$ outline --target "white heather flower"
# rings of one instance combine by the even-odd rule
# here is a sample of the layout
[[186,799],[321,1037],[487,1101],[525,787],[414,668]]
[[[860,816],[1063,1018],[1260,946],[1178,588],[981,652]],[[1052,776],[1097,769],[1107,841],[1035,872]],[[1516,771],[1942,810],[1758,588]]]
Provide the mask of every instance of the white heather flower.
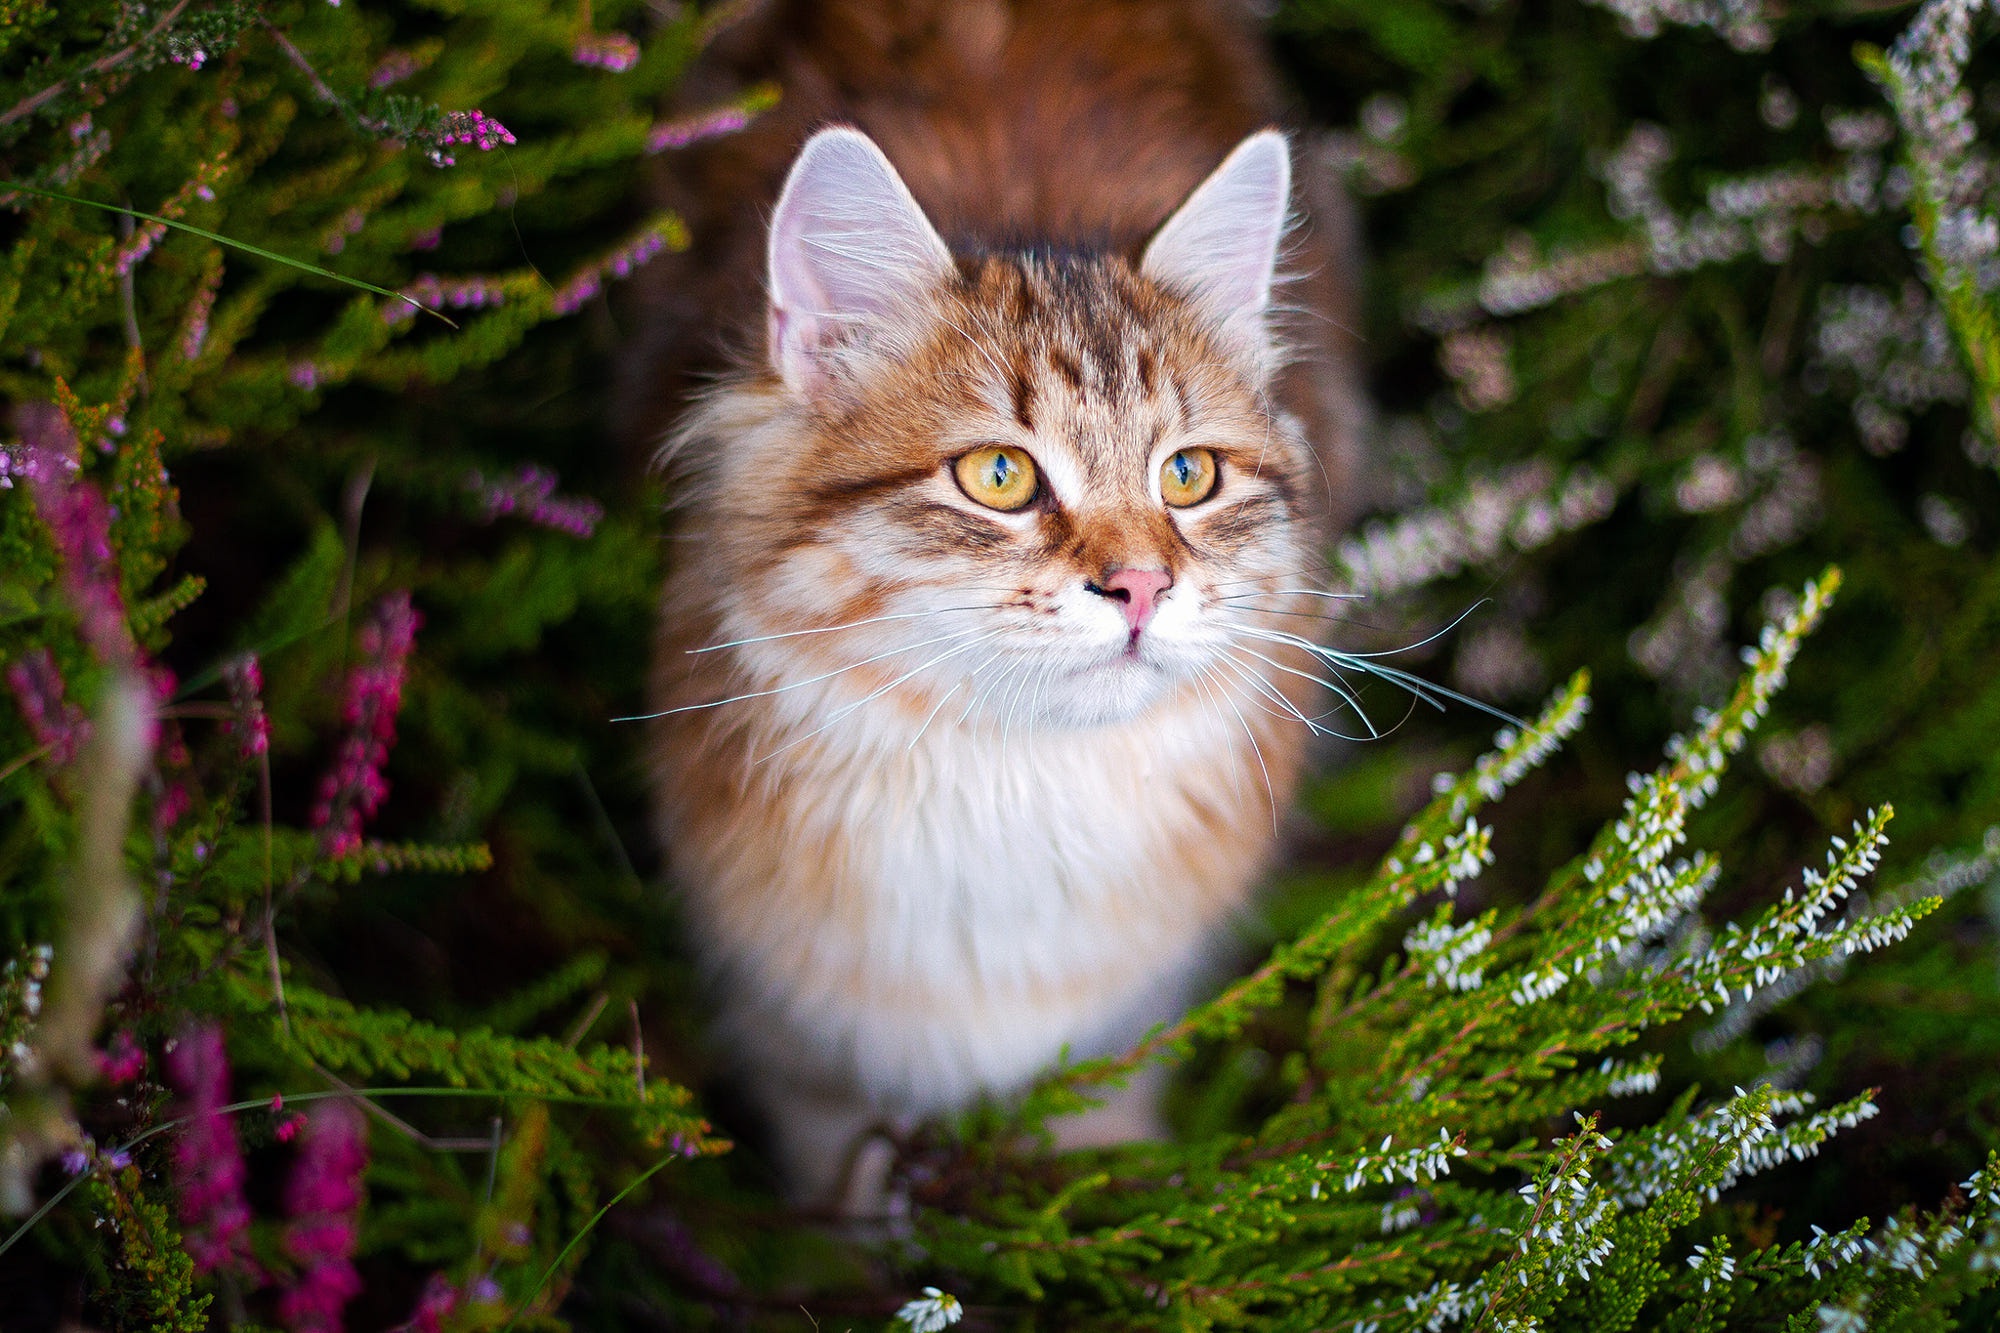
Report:
[[898,1310],[896,1318],[915,1333],[937,1333],[959,1322],[963,1314],[962,1306],[955,1297],[933,1286],[926,1286],[921,1298],[909,1301]]

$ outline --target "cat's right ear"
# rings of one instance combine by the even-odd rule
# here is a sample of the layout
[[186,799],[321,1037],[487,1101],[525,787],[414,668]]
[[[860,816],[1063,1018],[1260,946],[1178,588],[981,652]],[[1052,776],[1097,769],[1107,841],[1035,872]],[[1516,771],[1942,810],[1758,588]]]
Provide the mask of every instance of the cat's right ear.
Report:
[[824,355],[853,327],[885,316],[952,271],[951,254],[888,159],[870,138],[853,128],[835,127],[817,132],[803,147],[785,182],[771,223],[768,250],[769,352],[774,367],[789,388],[806,392],[821,378]]

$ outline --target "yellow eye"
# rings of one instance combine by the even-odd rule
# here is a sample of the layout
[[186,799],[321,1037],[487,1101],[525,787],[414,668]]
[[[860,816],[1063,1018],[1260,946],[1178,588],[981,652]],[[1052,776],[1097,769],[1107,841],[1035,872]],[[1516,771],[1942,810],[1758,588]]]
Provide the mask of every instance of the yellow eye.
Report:
[[987,446],[961,456],[954,463],[954,474],[963,491],[978,503],[1000,511],[1018,511],[1033,501],[1038,491],[1035,463],[1025,451],[1007,446]]
[[1191,506],[1207,498],[1215,488],[1218,474],[1217,461],[1211,450],[1200,448],[1179,450],[1164,461],[1161,470],[1161,491],[1166,503],[1177,508]]

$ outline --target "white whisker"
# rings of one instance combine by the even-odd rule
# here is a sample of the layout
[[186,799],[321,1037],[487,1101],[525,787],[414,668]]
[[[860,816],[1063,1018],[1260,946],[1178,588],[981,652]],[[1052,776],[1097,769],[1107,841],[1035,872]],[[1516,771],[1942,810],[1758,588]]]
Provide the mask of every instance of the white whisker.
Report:
[[[1284,722],[1297,721],[1305,725],[1314,733],[1334,736],[1338,734],[1320,725],[1316,719],[1309,718],[1267,680],[1246,663],[1232,658],[1225,662],[1236,676],[1248,683],[1260,698],[1246,699],[1266,715]],[[1266,700],[1279,705],[1275,710]]]
[[684,650],[687,654],[703,654],[750,644],[763,643],[804,636],[831,633],[891,621],[928,618],[933,615],[956,611],[989,610],[996,609],[1004,604],[994,603],[968,606],[944,607],[924,611],[888,614],[838,625],[817,627],[738,639]]
[[[1363,720],[1373,734],[1375,729],[1366,716],[1358,696],[1340,675],[1337,664],[1326,662],[1331,679],[1320,677],[1279,663],[1238,643],[1231,633],[1231,649],[1249,652],[1274,667],[1312,681],[1334,692]],[[1254,626],[1238,624],[1222,625],[1225,633],[1236,631],[1260,641],[1281,643],[1304,647],[1313,653],[1315,661],[1325,661],[1320,653],[1306,640],[1283,631],[1270,631]]]
[[866,704],[904,683],[919,673],[977,645],[1000,635],[1005,630],[992,630],[984,633],[982,637],[948,650],[921,664],[860,699],[841,708],[818,727],[754,761],[758,765],[820,734]]
[[1274,836],[1278,831],[1278,805],[1268,769],[1256,739],[1255,733],[1234,702],[1224,692],[1223,701],[1236,716],[1252,749],[1262,773],[1271,812]]
[[615,717],[609,720],[616,722],[650,720],[681,713],[717,707],[750,699],[772,696],[827,680],[844,673],[897,655],[982,632],[976,628],[935,637],[889,650],[837,669],[810,678],[763,690],[747,692],[719,700],[686,705],[650,714]]
[[[1232,644],[1228,651],[1246,653],[1276,669],[1323,686],[1338,695],[1361,720],[1373,739],[1380,739],[1379,733],[1360,705],[1359,700],[1341,684],[1290,667],[1252,649],[1239,644]],[[1361,739],[1346,736],[1321,725],[1318,718],[1308,718],[1280,693],[1278,697],[1283,700],[1285,707],[1299,720],[1317,732],[1346,739]],[[1260,682],[1273,689],[1268,682]]]
[[[1224,687],[1218,676],[1214,678],[1212,666],[1200,665],[1195,668],[1193,682],[1200,691],[1205,705],[1220,725],[1224,720],[1209,687],[1212,678],[1217,691]],[[1240,802],[1242,796],[1241,783],[1242,777],[1240,759],[1232,746],[1229,750],[1232,785],[1232,798]]]
[[1355,654],[1324,647],[1299,636],[1280,631],[1243,627],[1241,632],[1251,637],[1301,647],[1333,668],[1343,667],[1371,675],[1395,685],[1442,712],[1446,706],[1439,699],[1448,699],[1484,712],[1512,726],[1524,726],[1522,720],[1484,702],[1426,680],[1411,673],[1370,660],[1383,654]]

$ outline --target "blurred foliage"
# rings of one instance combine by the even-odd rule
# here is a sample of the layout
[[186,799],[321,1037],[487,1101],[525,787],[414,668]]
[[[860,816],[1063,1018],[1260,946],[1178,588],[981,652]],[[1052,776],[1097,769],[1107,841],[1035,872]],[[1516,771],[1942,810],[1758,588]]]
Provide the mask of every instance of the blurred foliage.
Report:
[[[1366,519],[1334,554],[1334,581],[1365,594],[1338,646],[1401,649],[1478,605],[1462,626],[1401,658],[1475,696],[1526,712],[1579,669],[1595,680],[1588,726],[1574,684],[1492,756],[1476,716],[1414,716],[1388,741],[1331,756],[1294,829],[1295,855],[1242,942],[1245,977],[1153,1043],[1185,1061],[1171,1101],[1181,1143],[1056,1159],[1026,1150],[1037,1124],[1127,1062],[1063,1072],[1027,1099],[900,1145],[915,1241],[870,1249],[786,1214],[700,1043],[700,1006],[646,833],[636,710],[663,551],[657,485],[606,441],[620,277],[685,233],[642,205],[647,155],[685,136],[658,109],[725,11],[601,4],[0,0],[0,390],[11,410],[0,465],[0,931],[0,1205],[34,1223],[0,1235],[0,1327],[264,1327],[304,1270],[279,1194],[301,1159],[282,1106],[367,1086],[375,1112],[350,1327],[663,1327],[884,1321],[927,1282],[965,1301],[968,1326],[1507,1327],[1938,1327],[1994,1321],[1991,1153],[2000,1149],[2000,479],[1992,421],[1995,174],[1981,138],[2000,116],[1980,5],[1706,0],[1289,0],[1270,27],[1302,109],[1301,166],[1345,179],[1366,241],[1365,349],[1378,408]],[[253,1219],[242,1266],[193,1273],[171,1048],[204,1020],[225,1031]],[[354,847],[320,811],[374,763],[367,709],[394,682],[387,799]],[[1847,836],[1824,875],[1851,888],[1779,963],[1743,951],[1816,891],[1798,874],[1830,832]],[[155,715],[139,767],[119,768],[120,699]],[[1832,945],[1919,918],[1908,940],[1852,960]],[[52,1035],[81,1024],[107,1071],[95,1080]],[[138,799],[110,813],[87,798],[129,770]],[[1736,646],[1788,622],[1741,683]],[[1672,908],[1656,922],[1610,891],[1631,883]],[[1824,614],[1781,695],[1770,670]],[[1799,592],[1829,563],[1845,574],[1837,602]],[[91,495],[103,497],[109,561],[91,554]],[[1727,1005],[1688,979],[1733,965]],[[1894,802],[1879,882],[1859,878]],[[1749,759],[1715,784],[1704,749]],[[1669,732],[1692,737],[1645,783]],[[1680,837],[1722,859],[1675,862]],[[1646,810],[1674,833],[1647,851]]]

